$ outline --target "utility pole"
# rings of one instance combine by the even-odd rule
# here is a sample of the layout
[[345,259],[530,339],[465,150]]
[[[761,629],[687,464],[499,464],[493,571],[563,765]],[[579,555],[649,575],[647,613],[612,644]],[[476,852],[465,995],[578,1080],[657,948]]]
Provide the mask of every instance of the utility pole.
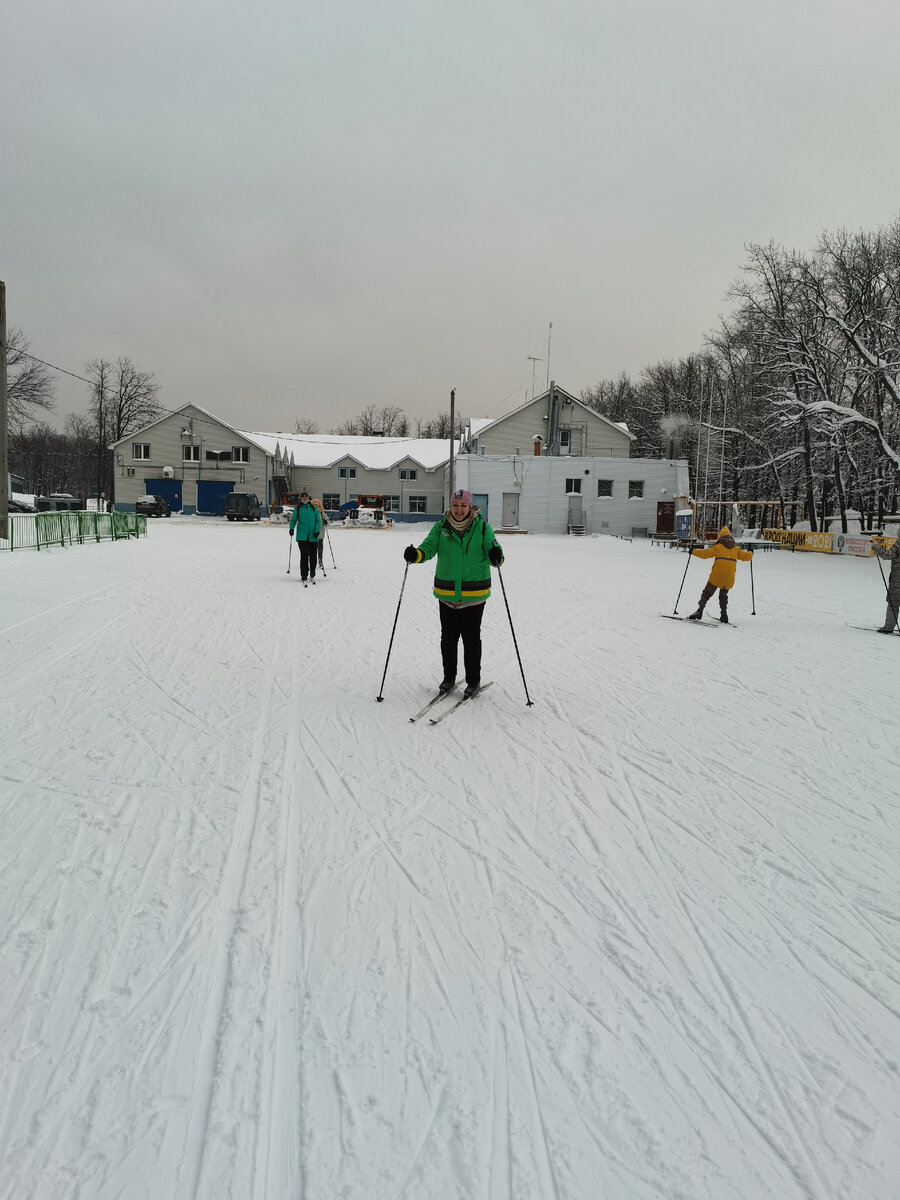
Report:
[[6,292],[5,283],[0,280],[0,538],[5,540],[9,538],[8,416],[7,377],[7,337]]
[[448,505],[454,491],[454,439],[455,411],[455,389],[451,389],[450,396],[450,445],[449,468],[449,490]]
[[532,356],[527,356],[528,360],[532,362],[532,388],[531,399],[533,400],[535,396],[535,369],[537,361],[544,361],[543,358]]

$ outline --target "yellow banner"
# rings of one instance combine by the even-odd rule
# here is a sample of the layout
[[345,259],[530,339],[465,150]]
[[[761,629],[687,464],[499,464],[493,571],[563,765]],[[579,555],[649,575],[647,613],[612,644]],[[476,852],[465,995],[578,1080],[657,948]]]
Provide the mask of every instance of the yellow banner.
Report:
[[763,539],[780,544],[790,549],[831,553],[833,549],[834,534],[786,529],[766,529],[762,531]]

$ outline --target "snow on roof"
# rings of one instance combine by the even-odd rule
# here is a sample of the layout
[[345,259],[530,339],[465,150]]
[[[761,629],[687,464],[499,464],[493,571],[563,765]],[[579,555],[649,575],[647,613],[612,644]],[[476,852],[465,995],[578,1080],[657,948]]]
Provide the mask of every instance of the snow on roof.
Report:
[[348,457],[367,469],[374,470],[390,469],[409,458],[427,470],[433,470],[444,465],[449,459],[449,444],[447,439],[388,438],[384,437],[269,433],[239,431],[242,436],[259,444],[268,454],[274,455],[278,452],[296,467],[330,467]]
[[473,418],[469,420],[468,424],[472,437],[477,437],[480,430],[493,423],[496,418],[489,418]]

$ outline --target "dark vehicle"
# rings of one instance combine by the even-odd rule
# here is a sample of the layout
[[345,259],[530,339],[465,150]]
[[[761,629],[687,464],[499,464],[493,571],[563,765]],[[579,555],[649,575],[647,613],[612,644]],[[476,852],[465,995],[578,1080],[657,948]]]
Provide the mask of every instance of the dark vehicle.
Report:
[[258,497],[254,493],[232,492],[225,497],[225,513],[228,521],[241,520],[261,521],[261,509]]
[[144,495],[137,500],[135,506],[135,513],[142,514],[148,516],[165,517],[167,518],[171,516],[171,508],[169,504],[162,496],[152,495]]

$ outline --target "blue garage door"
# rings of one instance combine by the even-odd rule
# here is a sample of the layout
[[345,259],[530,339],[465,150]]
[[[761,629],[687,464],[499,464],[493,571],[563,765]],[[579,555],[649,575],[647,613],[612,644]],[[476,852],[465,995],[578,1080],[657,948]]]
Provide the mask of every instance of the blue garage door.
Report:
[[200,480],[197,484],[197,512],[202,514],[225,515],[225,497],[234,490],[234,481]]
[[145,494],[162,496],[169,504],[173,512],[182,510],[182,481],[177,479],[145,479]]

